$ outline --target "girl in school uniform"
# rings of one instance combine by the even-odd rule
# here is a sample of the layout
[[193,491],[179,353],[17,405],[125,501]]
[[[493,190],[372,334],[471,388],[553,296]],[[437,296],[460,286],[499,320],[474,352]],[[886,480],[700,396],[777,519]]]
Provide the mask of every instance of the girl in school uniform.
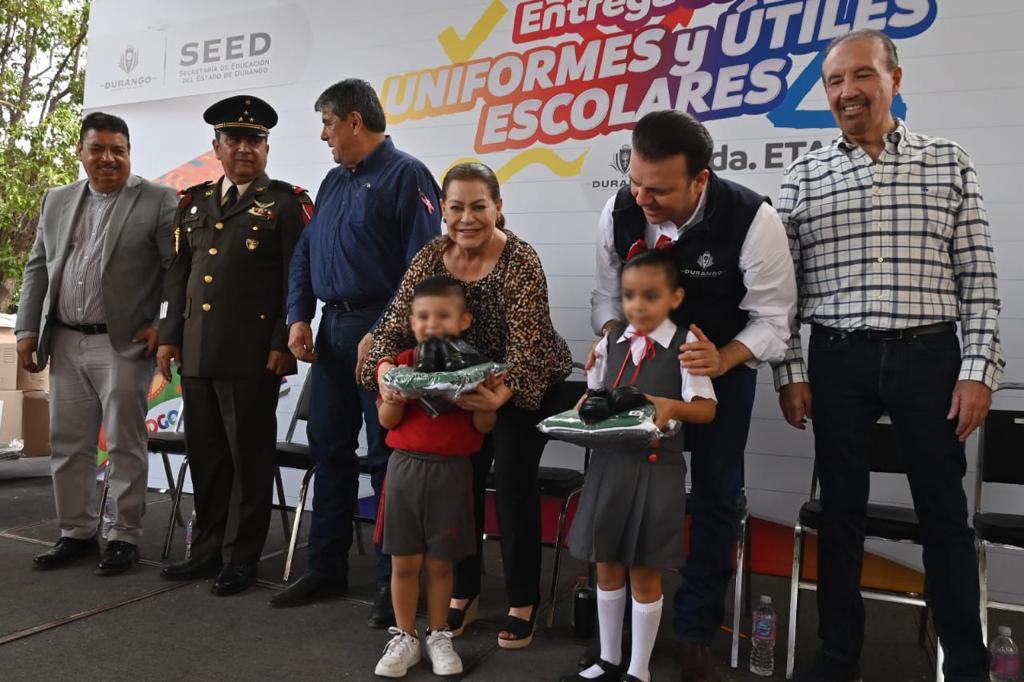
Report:
[[[598,588],[597,598],[601,653],[597,664],[561,679],[565,682],[585,680],[650,682],[649,663],[662,613],[662,570],[676,569],[684,563],[685,470],[682,433],[638,450],[618,447],[595,449],[569,539],[570,553],[584,561],[596,563]],[[668,251],[643,250],[625,262],[621,276],[623,307],[629,326],[612,328],[594,349],[597,359],[588,373],[588,387],[609,391],[628,384],[639,388],[655,408],[655,423],[662,428],[672,419],[688,423],[708,423],[715,417],[716,401],[710,378],[691,375],[680,366],[677,350],[681,344],[697,340],[694,334],[678,327],[669,319],[670,312],[682,303],[684,293],[678,282],[677,267]],[[626,592],[627,571],[632,593],[632,648],[628,667],[622,660],[621,641]]]

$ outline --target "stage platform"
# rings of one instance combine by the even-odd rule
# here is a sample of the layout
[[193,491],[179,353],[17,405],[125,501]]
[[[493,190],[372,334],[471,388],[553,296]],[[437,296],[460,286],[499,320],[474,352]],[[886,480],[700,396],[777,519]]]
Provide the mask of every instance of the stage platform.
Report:
[[[32,556],[46,549],[58,537],[50,481],[45,478],[0,480],[0,680],[258,680],[267,679],[334,680],[373,680],[372,670],[387,639],[386,632],[367,628],[365,621],[373,591],[373,553],[359,557],[353,547],[349,594],[329,602],[296,609],[277,610],[267,607],[267,599],[282,586],[284,535],[275,511],[258,586],[238,596],[219,598],[209,594],[210,582],[170,583],[159,578],[159,556],[170,505],[167,495],[149,493],[141,564],[120,577],[94,577],[92,561],[49,573],[32,569]],[[586,642],[574,637],[568,620],[569,598],[561,600],[553,628],[540,630],[532,646],[519,652],[498,649],[495,638],[505,609],[498,544],[489,541],[480,620],[456,643],[466,665],[465,680],[555,680],[572,669]],[[884,681],[934,679],[929,650],[918,646],[918,612],[914,608],[869,602],[864,679]],[[656,681],[677,680],[669,598],[653,663],[653,676]],[[797,663],[808,662],[815,651],[817,619],[813,593],[802,598]],[[729,636],[723,631],[713,647],[724,680],[757,680],[744,669],[750,642],[741,642],[741,671],[728,668]],[[785,619],[789,581],[775,577],[753,576],[754,595],[771,594]],[[565,563],[560,588],[566,596],[584,566],[569,557]],[[1024,636],[1024,616],[992,612],[991,625],[1008,624]],[[785,626],[780,622],[776,665],[779,679],[784,670]],[[433,680],[427,664],[421,664],[407,680]],[[671,595],[680,581],[674,572],[666,577],[667,594]],[[545,585],[550,572],[551,550],[545,550]],[[300,574],[306,561],[302,551],[295,562]],[[174,556],[183,552],[180,528]]]

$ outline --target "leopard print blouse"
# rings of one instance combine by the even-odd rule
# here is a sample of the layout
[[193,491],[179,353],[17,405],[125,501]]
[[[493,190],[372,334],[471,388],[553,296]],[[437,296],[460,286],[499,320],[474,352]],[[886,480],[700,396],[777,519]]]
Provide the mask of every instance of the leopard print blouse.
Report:
[[[545,389],[568,376],[572,368],[572,359],[567,343],[555,330],[551,321],[545,275],[539,258],[531,246],[506,229],[507,242],[493,270],[482,279],[472,282],[462,281],[474,320],[463,337],[493,360],[510,364],[505,381],[513,394],[511,404],[526,409],[537,409]],[[452,242],[447,235],[442,235],[424,246],[411,262],[395,296],[375,329],[372,347],[363,368],[361,380],[366,387],[376,390],[375,369],[380,358],[397,356],[399,352],[416,344],[409,325],[412,296],[415,285],[427,277],[442,275],[455,278],[444,265],[443,254]]]

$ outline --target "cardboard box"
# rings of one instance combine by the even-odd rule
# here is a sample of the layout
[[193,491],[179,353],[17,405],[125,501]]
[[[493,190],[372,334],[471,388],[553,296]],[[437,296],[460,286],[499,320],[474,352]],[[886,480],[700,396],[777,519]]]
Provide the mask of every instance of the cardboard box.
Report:
[[21,368],[18,360],[16,348],[16,337],[12,328],[0,326],[0,390],[48,391],[48,383],[49,367],[38,373],[30,373]]
[[0,327],[0,391],[16,390],[18,385],[19,366],[16,348],[16,340],[13,329]]
[[49,420],[48,397],[46,393],[41,391],[33,391],[1,390],[0,395],[0,442],[7,443],[16,438],[21,439],[24,443],[23,455],[27,457],[48,456],[50,452],[49,441]]

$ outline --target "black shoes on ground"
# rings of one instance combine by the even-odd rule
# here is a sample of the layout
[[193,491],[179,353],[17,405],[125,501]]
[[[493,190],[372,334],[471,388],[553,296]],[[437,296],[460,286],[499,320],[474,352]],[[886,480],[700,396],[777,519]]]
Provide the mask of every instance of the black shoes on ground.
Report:
[[[61,537],[50,550],[33,558],[36,569],[48,570],[66,567],[84,558],[96,555],[101,550],[97,538],[79,539],[68,537]],[[94,573],[104,576],[119,574],[131,568],[138,560],[138,551],[136,545],[124,541],[112,540],[107,542]]]
[[96,555],[99,551],[99,544],[96,537],[85,539],[77,539],[69,537],[61,537],[50,550],[34,557],[34,565],[37,569],[46,570],[61,568],[88,556]]
[[230,596],[246,590],[255,583],[258,575],[258,569],[257,564],[230,564],[223,567],[217,576],[211,588],[211,592],[217,596]]
[[584,670],[592,665],[596,665],[604,671],[596,678],[585,678],[578,673],[561,677],[561,682],[619,682],[624,679],[625,666],[621,665],[612,664],[600,658],[597,658],[580,670]]
[[681,670],[680,682],[720,682],[721,678],[714,666],[710,646],[693,642],[682,642],[679,652],[679,662]]
[[219,574],[222,568],[222,562],[218,556],[214,555],[206,558],[193,557],[182,561],[164,564],[161,569],[161,577],[167,580],[176,581],[189,581],[215,577]]
[[580,419],[588,424],[595,423],[616,414],[638,408],[648,404],[648,400],[641,390],[633,385],[626,385],[615,388],[610,392],[606,389],[588,389],[587,396],[579,410]]
[[415,353],[415,371],[429,373],[444,371],[454,371],[488,362],[486,357],[470,344],[460,339],[430,338],[420,343],[417,347]]
[[136,545],[124,541],[112,540],[107,542],[98,566],[94,571],[96,575],[107,576],[123,573],[133,566],[138,560],[138,551]]
[[377,594],[374,599],[367,621],[368,627],[376,629],[383,629],[395,625],[395,617],[392,604],[390,586],[379,587]]
[[269,605],[276,608],[285,608],[296,607],[325,600],[331,597],[345,593],[348,589],[347,578],[328,578],[312,572],[308,572],[297,581],[282,591],[274,595],[269,601]]

